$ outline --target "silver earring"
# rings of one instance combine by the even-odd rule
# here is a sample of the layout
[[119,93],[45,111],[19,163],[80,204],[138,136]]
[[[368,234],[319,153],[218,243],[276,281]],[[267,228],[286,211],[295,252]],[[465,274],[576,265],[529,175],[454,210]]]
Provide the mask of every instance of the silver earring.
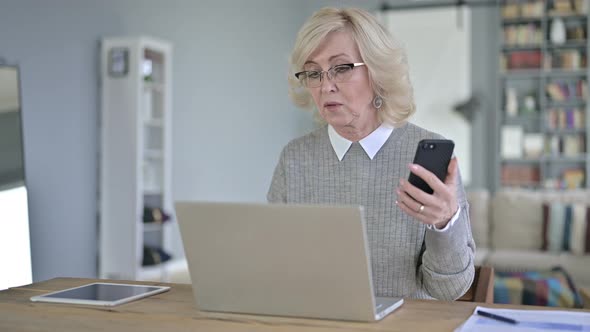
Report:
[[381,108],[383,104],[383,98],[377,95],[373,100],[372,103],[374,107],[374,108],[379,109]]

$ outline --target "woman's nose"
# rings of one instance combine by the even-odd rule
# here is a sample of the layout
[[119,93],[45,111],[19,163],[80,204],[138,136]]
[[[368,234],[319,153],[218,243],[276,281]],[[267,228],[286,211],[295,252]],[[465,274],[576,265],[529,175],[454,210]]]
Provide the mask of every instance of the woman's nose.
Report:
[[322,78],[321,81],[321,88],[323,92],[329,92],[336,91],[336,85],[335,81],[331,78],[329,74],[326,72]]

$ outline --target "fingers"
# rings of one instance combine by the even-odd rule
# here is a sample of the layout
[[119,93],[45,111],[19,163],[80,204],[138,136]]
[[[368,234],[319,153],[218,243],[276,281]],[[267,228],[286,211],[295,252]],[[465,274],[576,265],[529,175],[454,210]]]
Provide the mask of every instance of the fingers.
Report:
[[400,186],[397,192],[399,198],[397,199],[404,201],[407,199],[415,201],[418,207],[422,204],[427,205],[434,205],[435,201],[434,196],[427,193],[423,191],[406,180],[400,178]]
[[446,186],[450,185],[455,185],[457,181],[458,173],[458,161],[456,157],[453,157],[450,162],[447,171],[447,175],[445,181]]
[[[458,161],[455,157],[450,160],[447,170],[447,175],[444,182],[437,178],[435,174],[416,164],[409,164],[410,171],[422,179],[433,189],[434,193],[430,194],[424,192],[404,179],[400,179],[400,185],[396,192],[397,196],[396,205],[407,214],[425,224],[438,225],[448,222],[455,213],[458,207],[456,195],[456,184],[458,180]],[[420,206],[424,206],[424,210],[420,211]]]
[[[426,224],[434,224],[439,219],[437,216],[440,211],[440,202],[437,201],[435,197],[424,192],[407,181],[401,179],[400,186],[396,191],[397,195],[397,199],[396,204],[406,213]],[[424,208],[421,209],[422,205]]]
[[408,206],[407,201],[403,201],[399,200],[397,201],[396,202],[397,206],[407,214],[418,220],[423,223],[428,224],[432,224],[433,220],[432,216],[427,215],[427,212],[426,208],[420,213]]
[[432,188],[434,192],[439,192],[444,190],[445,184],[433,173],[421,166],[417,164],[410,164],[409,167],[411,172],[421,178]]

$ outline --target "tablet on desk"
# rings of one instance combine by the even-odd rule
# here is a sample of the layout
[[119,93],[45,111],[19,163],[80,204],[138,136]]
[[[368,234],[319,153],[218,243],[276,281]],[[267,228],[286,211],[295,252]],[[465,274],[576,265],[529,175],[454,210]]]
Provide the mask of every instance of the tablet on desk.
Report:
[[30,300],[36,302],[48,302],[59,303],[80,304],[104,306],[114,306],[132,301],[167,291],[171,288],[164,286],[138,285],[107,283],[98,282],[85,285],[31,297]]

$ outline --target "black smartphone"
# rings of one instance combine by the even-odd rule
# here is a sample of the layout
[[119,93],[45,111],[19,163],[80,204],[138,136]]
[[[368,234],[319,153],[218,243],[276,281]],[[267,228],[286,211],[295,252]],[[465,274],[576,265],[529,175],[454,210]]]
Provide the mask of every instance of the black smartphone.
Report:
[[[414,159],[413,163],[420,165],[434,174],[444,183],[447,173],[448,166],[452,157],[454,147],[454,143],[452,140],[438,139],[424,139],[419,142]],[[412,184],[428,194],[433,194],[433,189],[423,180],[411,172],[408,181]]]

